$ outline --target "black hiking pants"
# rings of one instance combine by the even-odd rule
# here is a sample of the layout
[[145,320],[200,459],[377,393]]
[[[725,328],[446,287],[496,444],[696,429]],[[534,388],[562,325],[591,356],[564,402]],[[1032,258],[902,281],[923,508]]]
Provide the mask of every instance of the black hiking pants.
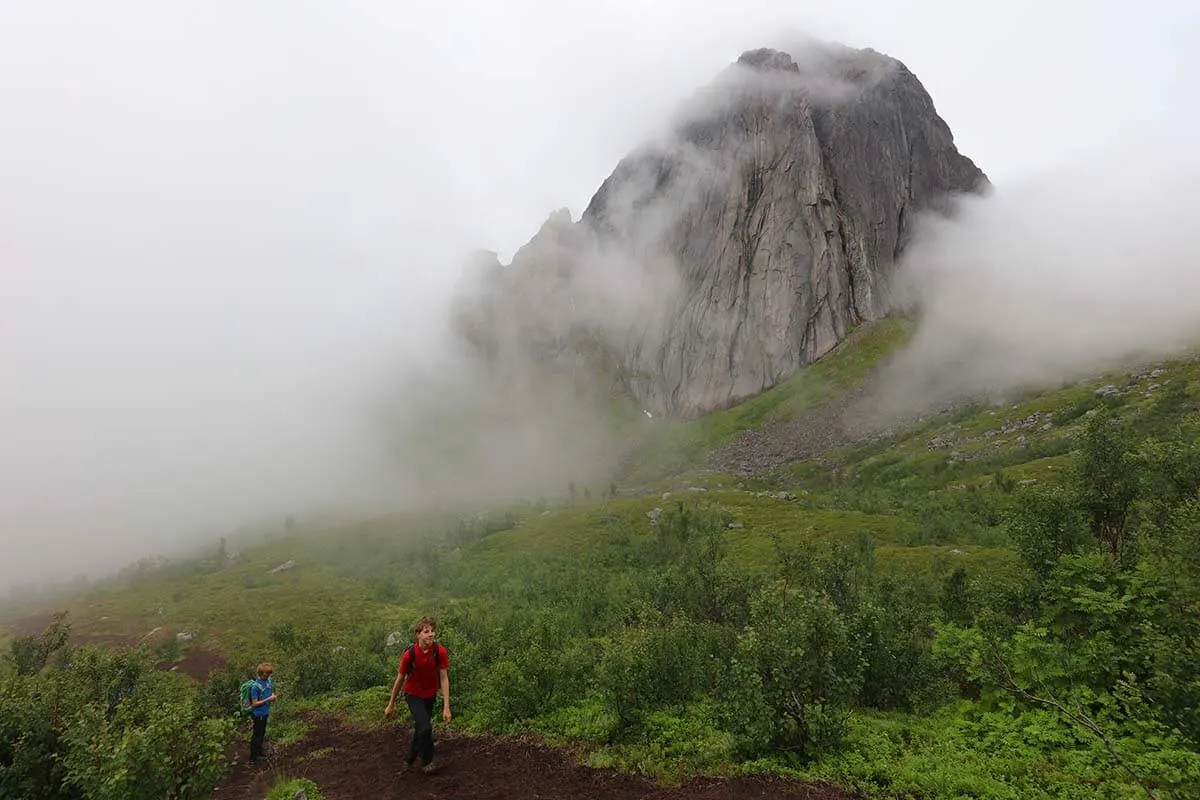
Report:
[[263,754],[263,744],[269,715],[262,715],[260,716],[253,716],[253,729],[251,741],[251,746],[250,761],[253,762],[260,760]]
[[404,697],[414,721],[414,732],[406,760],[411,765],[419,754],[424,764],[428,765],[432,762],[434,755],[434,745],[432,719],[436,697],[422,698],[405,693]]

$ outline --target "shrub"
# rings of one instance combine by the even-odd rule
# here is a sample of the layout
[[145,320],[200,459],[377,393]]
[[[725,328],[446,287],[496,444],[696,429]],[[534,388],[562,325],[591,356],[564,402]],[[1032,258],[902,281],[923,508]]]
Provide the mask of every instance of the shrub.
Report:
[[753,603],[751,623],[738,639],[730,670],[725,675],[721,692],[727,729],[736,737],[739,754],[754,757],[775,750],[787,751],[805,762],[838,745],[844,732],[849,712],[862,690],[863,670],[860,646],[848,621],[828,598],[814,592],[764,590]]
[[306,778],[288,779],[274,786],[267,795],[265,800],[291,800],[302,791],[308,800],[325,800],[317,784]]
[[177,800],[206,797],[224,770],[223,751],[233,732],[233,719],[206,718],[194,688],[184,676],[152,670],[152,655],[146,647],[136,650],[87,647],[63,652],[62,664],[33,675],[18,675],[0,686],[0,796],[93,799],[119,797],[133,800],[171,798]]

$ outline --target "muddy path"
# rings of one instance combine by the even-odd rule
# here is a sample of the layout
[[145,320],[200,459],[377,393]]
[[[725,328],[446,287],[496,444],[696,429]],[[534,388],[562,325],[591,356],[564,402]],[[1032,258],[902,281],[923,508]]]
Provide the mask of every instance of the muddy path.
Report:
[[262,800],[273,785],[284,778],[307,778],[317,783],[327,800],[369,800],[452,798],[459,800],[546,800],[553,798],[584,800],[747,800],[751,798],[777,798],[781,800],[849,800],[857,796],[836,787],[764,778],[707,779],[689,781],[678,786],[661,787],[648,780],[612,770],[588,768],[579,764],[570,753],[527,742],[501,738],[460,736],[450,731],[439,732],[437,759],[442,769],[435,775],[402,771],[402,759],[409,740],[409,729],[401,723],[370,730],[351,728],[331,716],[311,717],[313,728],[302,741],[277,749],[270,763],[253,769],[244,763],[248,744],[234,752],[239,762],[211,795],[214,800]]

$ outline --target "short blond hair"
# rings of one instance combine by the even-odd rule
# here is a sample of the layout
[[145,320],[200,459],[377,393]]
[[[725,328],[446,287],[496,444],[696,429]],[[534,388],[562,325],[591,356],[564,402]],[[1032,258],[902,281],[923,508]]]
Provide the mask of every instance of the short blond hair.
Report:
[[261,662],[257,667],[257,676],[260,678],[270,677],[273,673],[273,665],[269,662]]

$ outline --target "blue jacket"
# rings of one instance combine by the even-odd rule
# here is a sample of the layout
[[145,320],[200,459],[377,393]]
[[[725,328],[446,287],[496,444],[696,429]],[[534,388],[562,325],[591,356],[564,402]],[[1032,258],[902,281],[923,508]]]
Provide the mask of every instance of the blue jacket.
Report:
[[[249,691],[250,699],[252,703],[262,700],[271,696],[274,692],[273,681],[272,676],[265,679],[257,678],[251,686]],[[272,703],[267,703],[256,707],[252,707],[252,714],[255,716],[265,716],[269,715]]]

